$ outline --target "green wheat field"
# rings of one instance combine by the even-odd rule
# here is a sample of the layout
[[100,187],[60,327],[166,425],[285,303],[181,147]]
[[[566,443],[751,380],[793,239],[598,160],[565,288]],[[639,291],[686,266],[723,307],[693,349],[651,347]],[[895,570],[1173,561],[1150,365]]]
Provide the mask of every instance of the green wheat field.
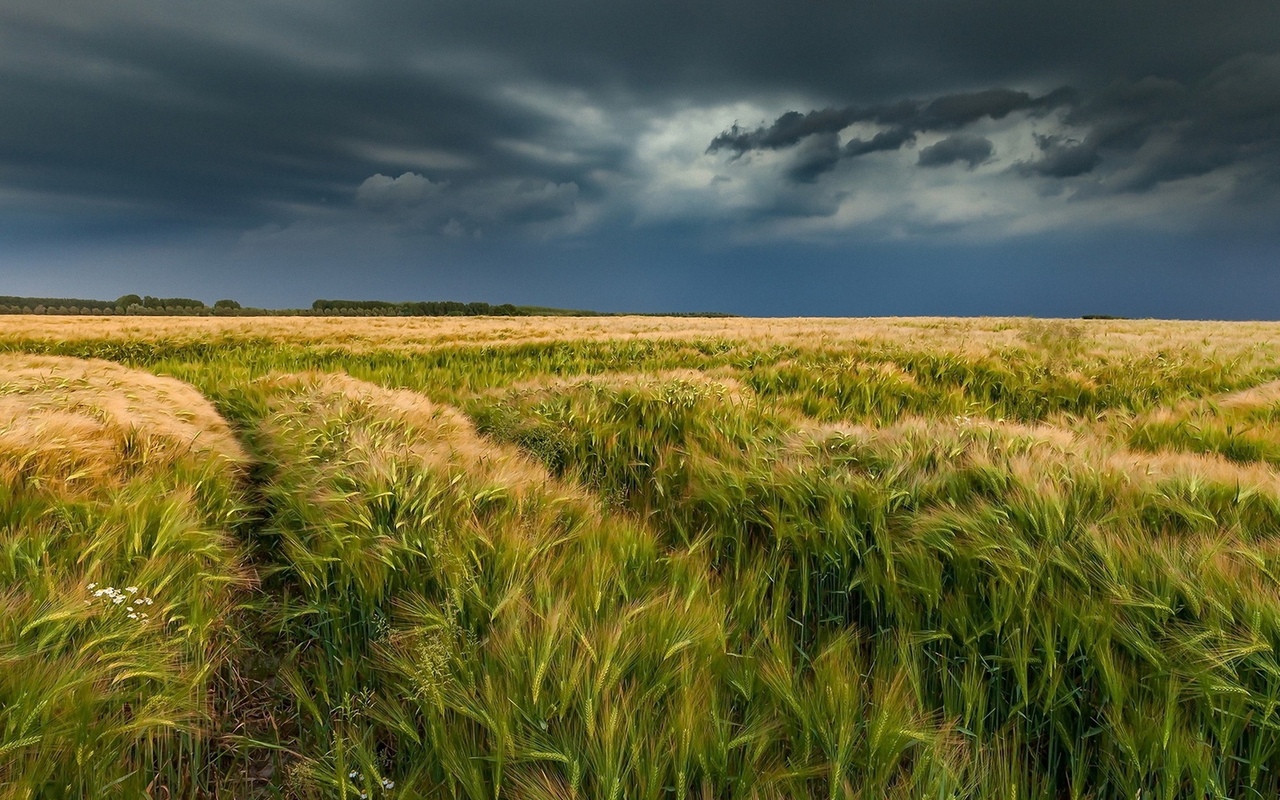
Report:
[[809,798],[1165,799],[1278,797],[1280,774],[1280,324],[997,319],[785,320],[614,318],[358,319],[11,317],[0,318],[0,798],[407,798],[645,800]]

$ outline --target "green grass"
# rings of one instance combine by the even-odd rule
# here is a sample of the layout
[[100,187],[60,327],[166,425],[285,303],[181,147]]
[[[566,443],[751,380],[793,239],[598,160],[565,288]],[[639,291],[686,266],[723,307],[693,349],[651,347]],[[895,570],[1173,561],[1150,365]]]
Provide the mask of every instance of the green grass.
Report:
[[[1280,794],[1280,642],[1278,418],[1268,393],[1233,394],[1279,377],[1271,361],[1198,348],[1096,350],[1082,330],[1032,324],[1007,344],[970,353],[922,343],[781,344],[753,340],[589,341],[362,351],[261,340],[0,341],[3,349],[108,359],[191,382],[230,420],[252,463],[247,473],[179,460],[71,495],[6,477],[0,585],[0,797],[165,796],[549,798],[1267,798]],[[161,588],[174,625],[139,634],[85,598],[89,581]]]

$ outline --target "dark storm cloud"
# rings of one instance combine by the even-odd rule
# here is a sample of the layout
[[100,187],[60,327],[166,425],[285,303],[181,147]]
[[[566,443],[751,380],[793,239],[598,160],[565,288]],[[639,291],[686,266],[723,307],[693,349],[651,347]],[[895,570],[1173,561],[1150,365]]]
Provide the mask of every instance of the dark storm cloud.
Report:
[[899,97],[951,95],[963,87],[1074,82],[1090,86],[1123,75],[1161,74],[1184,81],[1243,52],[1276,50],[1280,10],[1272,0],[1186,0],[1172,5],[1165,0],[1077,0],[1071,3],[1029,4],[1022,0],[977,0],[943,4],[934,0],[828,0],[800,5],[763,0],[711,0],[697,4],[671,0],[625,3],[554,0],[536,4],[518,0],[490,0],[482,5],[382,0],[367,5],[365,26],[382,34],[393,49],[426,37],[442,43],[482,43],[547,78],[584,87],[624,87],[633,97],[666,99],[674,94],[699,102],[765,91],[802,89],[822,99],[846,99],[872,104]]
[[896,126],[886,131],[879,132],[868,139],[853,138],[844,145],[842,153],[845,157],[855,157],[876,152],[895,150],[910,142],[914,141],[916,132],[904,126]]
[[[822,156],[814,158],[810,152],[801,154],[788,176],[799,182],[814,182],[822,173],[832,170],[842,158],[854,158],[872,153],[897,150],[915,141],[918,134],[940,131],[952,131],[985,118],[1000,120],[1015,112],[1041,114],[1076,102],[1077,94],[1067,87],[1040,96],[1007,89],[995,89],[942,96],[928,102],[905,100],[889,105],[862,107],[827,108],[806,113],[791,111],[777,118],[772,125],[746,130],[735,124],[712,140],[707,149],[708,153],[727,151],[739,156],[753,150],[782,150],[806,141],[808,151],[818,147]],[[969,157],[977,146],[975,137],[965,137],[943,145],[941,150],[931,149],[928,157],[922,155],[921,166],[935,166],[963,159],[975,164],[990,156],[990,142],[985,154],[975,162]],[[840,147],[837,133],[857,123],[871,123],[888,127],[867,138],[853,138]],[[956,147],[965,148],[965,154],[945,159]]]
[[[1064,119],[1071,132],[1040,131],[1036,156],[1011,172],[1030,180],[1101,180],[1098,191],[1147,191],[1175,178],[1245,163],[1258,167],[1251,180],[1261,196],[1274,184],[1276,52],[1280,52],[1280,5],[1270,0],[1026,3],[1022,0],[817,2],[800,6],[767,0],[611,4],[576,0],[423,3],[416,0],[206,0],[200,4],[153,0],[7,0],[0,16],[0,214],[40,215],[50,221],[93,216],[120,225],[245,229],[307,216],[447,225],[523,226],[572,216],[589,204],[611,203],[623,219],[634,188],[646,181],[636,164],[637,137],[672,110],[748,102],[777,114],[781,97],[804,98],[805,105],[758,127],[733,127],[711,141],[711,152],[785,151],[793,155],[780,192],[800,207],[831,208],[830,197],[796,200],[846,160],[911,146],[924,136],[944,138],[920,151],[920,167],[986,162],[970,126],[1017,116]],[[842,142],[838,133],[857,122],[879,127]]]
[[448,182],[434,182],[417,173],[406,172],[395,178],[379,173],[367,178],[356,190],[356,204],[380,220],[419,229],[438,228],[454,234],[462,230],[483,230],[482,226],[496,223],[521,224],[544,222],[568,216],[574,212],[579,194],[578,184],[531,180],[480,180],[467,182],[455,187]]
[[1026,92],[998,89],[944,96],[927,103],[907,100],[884,106],[829,108],[802,113],[793,111],[783,114],[770,126],[746,130],[736,124],[713,139],[707,152],[726,150],[739,154],[752,150],[776,150],[791,146],[808,136],[838,133],[856,123],[865,122],[889,126],[889,130],[868,141],[854,140],[847,149],[850,156],[900,147],[921,132],[952,130],[986,117],[999,120],[1016,111],[1045,111],[1074,102],[1076,93],[1066,88],[1035,98]]
[[829,132],[810,136],[805,139],[787,173],[792,180],[799,183],[812,183],[820,176],[832,169],[842,156],[838,135]]
[[[735,158],[753,151],[795,151],[796,166],[787,174],[796,182],[813,183],[844,159],[911,146],[922,133],[955,131],[921,150],[916,164],[933,168],[962,161],[973,167],[991,160],[996,151],[989,138],[963,130],[983,120],[1000,120],[1016,113],[1025,114],[1032,125],[1062,126],[1067,132],[1030,133],[1039,155],[1012,165],[1016,175],[1057,180],[1080,179],[1082,196],[1115,193],[1145,193],[1178,179],[1198,177],[1219,170],[1247,171],[1251,192],[1280,190],[1280,54],[1244,54],[1216,67],[1200,79],[1187,83],[1152,76],[1133,81],[1117,80],[1088,94],[1066,87],[1041,96],[1004,89],[947,95],[928,102],[903,101],[881,106],[852,106],[782,114],[770,125],[747,130],[735,124],[711,140],[707,153],[727,151]],[[838,133],[858,123],[871,123],[885,128],[870,138],[853,137],[840,146]]]
[[968,93],[955,94],[937,98],[922,109],[916,124],[919,130],[952,130],[985,118],[998,120],[1018,111],[1042,112],[1073,104],[1078,100],[1078,93],[1069,87],[1061,87],[1040,97],[1033,97],[1026,93],[1000,88]]
[[[177,227],[212,226],[249,227],[310,209],[325,213],[345,207],[389,211],[407,206],[418,186],[398,182],[382,200],[371,200],[363,182],[375,174],[415,172],[466,196],[463,209],[491,218],[508,212],[514,224],[572,212],[563,188],[549,200],[522,185],[590,187],[589,170],[616,164],[625,154],[618,145],[574,139],[572,126],[547,111],[502,95],[482,69],[422,66],[368,52],[291,51],[284,36],[278,51],[260,41],[273,33],[265,19],[260,31],[221,31],[128,19],[122,9],[110,25],[79,24],[31,5],[24,13],[19,6],[0,10],[0,156],[0,190],[16,193],[28,210],[44,204],[53,215],[83,208],[121,220],[142,219]],[[575,147],[573,163],[548,163],[506,144],[557,140]],[[84,13],[111,16],[108,2]],[[340,25],[321,34],[342,39]],[[245,10],[227,2],[228,12]]]
[[1242,167],[1274,181],[1280,168],[1280,55],[1245,54],[1222,65],[1200,80],[1189,84],[1152,78],[1112,84],[1065,116],[1065,122],[1088,132],[1080,140],[1055,134],[1035,138],[1042,157],[1019,166],[1023,172],[1057,178],[1096,175],[1107,180],[1096,189],[1103,191],[1148,192],[1170,181],[1203,175],[1215,170]]
[[994,146],[987,138],[970,134],[956,133],[934,144],[921,149],[917,164],[926,167],[939,167],[961,162],[966,162],[971,169],[989,159],[994,151]]
[[1020,163],[1017,168],[1025,174],[1035,174],[1047,177],[1060,178],[1074,177],[1092,171],[1100,162],[1100,157],[1095,146],[1060,135],[1041,135],[1032,135],[1042,155],[1037,160]]

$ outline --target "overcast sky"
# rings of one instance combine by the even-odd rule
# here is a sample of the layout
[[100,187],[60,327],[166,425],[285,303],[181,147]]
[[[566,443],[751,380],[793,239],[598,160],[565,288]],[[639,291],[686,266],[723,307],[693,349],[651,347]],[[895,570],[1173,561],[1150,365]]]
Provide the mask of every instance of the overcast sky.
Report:
[[305,305],[317,297],[480,300],[622,310],[714,310],[763,315],[969,314],[1280,318],[1280,4],[1272,0],[917,0],[679,1],[523,0],[0,0],[0,293],[110,298],[127,292],[235,299],[254,305]]

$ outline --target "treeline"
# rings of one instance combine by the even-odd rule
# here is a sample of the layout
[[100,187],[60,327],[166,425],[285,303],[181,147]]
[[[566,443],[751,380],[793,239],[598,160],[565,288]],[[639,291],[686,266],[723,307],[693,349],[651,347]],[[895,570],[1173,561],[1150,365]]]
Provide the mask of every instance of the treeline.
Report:
[[189,298],[161,298],[145,295],[128,294],[113,300],[8,296],[0,296],[0,313],[69,314],[189,313],[196,313],[210,310],[202,301]]
[[[588,310],[505,304],[494,305],[484,302],[430,301],[397,302],[366,300],[315,300],[310,309],[280,309],[246,308],[233,299],[220,299],[210,306],[199,300],[188,298],[162,298],[129,294],[113,300],[0,296],[0,314],[81,315],[138,315],[149,316],[172,315],[195,316],[409,316],[413,317],[476,316],[616,316],[608,313]],[[670,314],[644,314],[646,316],[721,317],[732,315],[713,312],[679,312]]]
[[[617,316],[621,314],[588,310],[506,304],[492,305],[485,302],[430,301],[414,302],[400,302],[361,300],[320,300],[313,301],[312,310],[327,315],[439,316]],[[640,316],[687,317],[730,317],[734,315],[720,312],[668,312],[664,313],[645,313]]]
[[546,315],[582,316],[600,316],[601,312],[506,304],[494,305],[484,302],[430,301],[398,302],[363,300],[334,300],[318,299],[312,303],[312,309],[323,313],[340,314],[360,314],[368,312],[392,316],[523,316]]

